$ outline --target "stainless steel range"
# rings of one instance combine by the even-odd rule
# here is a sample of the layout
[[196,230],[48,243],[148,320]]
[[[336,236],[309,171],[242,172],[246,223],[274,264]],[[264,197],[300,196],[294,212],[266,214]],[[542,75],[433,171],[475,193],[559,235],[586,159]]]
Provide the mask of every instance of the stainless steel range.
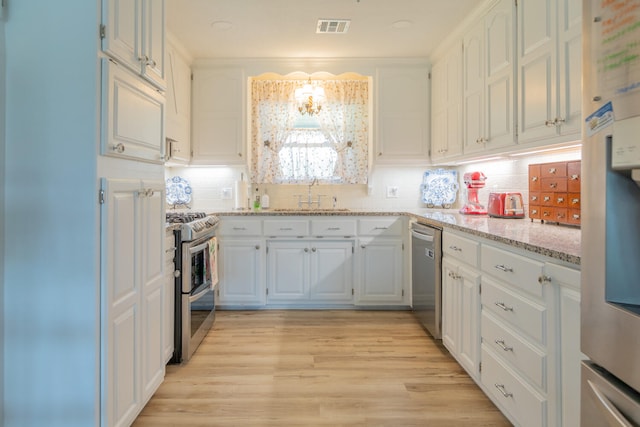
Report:
[[182,223],[181,227],[174,231],[177,249],[174,261],[176,268],[175,291],[175,302],[174,354],[171,362],[180,363],[188,360],[195,351],[214,323],[215,315],[215,297],[214,289],[218,281],[217,276],[217,242],[214,234],[220,218],[202,212],[180,211],[168,211],[166,217],[167,223]]

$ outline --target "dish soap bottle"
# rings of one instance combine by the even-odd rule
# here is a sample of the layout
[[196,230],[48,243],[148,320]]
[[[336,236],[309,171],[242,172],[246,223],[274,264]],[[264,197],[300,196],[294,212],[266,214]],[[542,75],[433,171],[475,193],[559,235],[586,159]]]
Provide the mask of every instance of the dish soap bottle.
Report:
[[259,190],[256,186],[256,193],[254,197],[254,199],[253,206],[254,210],[260,210],[261,205],[260,202],[260,196],[258,193]]
[[265,187],[264,193],[262,196],[261,201],[261,205],[262,209],[268,209],[269,207],[269,203],[270,203],[266,188]]

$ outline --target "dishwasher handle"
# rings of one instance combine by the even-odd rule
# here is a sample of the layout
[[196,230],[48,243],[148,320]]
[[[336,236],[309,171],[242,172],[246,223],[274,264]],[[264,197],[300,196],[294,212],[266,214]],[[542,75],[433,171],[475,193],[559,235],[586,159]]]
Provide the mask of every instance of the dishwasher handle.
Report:
[[433,242],[434,241],[434,237],[433,235],[429,235],[418,232],[415,230],[411,230],[412,237],[417,238],[417,239],[429,242]]

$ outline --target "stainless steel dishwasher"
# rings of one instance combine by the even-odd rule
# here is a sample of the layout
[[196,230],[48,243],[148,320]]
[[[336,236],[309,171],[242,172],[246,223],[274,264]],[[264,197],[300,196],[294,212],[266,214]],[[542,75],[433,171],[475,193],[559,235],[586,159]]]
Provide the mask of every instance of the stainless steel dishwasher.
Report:
[[441,339],[442,303],[442,282],[441,275],[442,253],[442,230],[434,227],[413,223],[411,227],[412,261],[412,302],[413,312],[426,330],[436,339]]

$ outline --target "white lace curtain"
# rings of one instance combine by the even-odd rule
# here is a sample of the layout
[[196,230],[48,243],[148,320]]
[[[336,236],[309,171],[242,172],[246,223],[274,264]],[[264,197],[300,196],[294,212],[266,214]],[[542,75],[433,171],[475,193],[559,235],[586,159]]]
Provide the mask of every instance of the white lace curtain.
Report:
[[322,103],[322,110],[315,117],[319,126],[315,129],[301,129],[297,124],[301,116],[294,98],[295,89],[304,85],[307,81],[297,80],[253,80],[251,90],[251,144],[252,160],[251,167],[252,183],[309,183],[317,178],[321,183],[337,183],[360,184],[367,183],[368,148],[368,82],[364,80],[318,80],[313,83],[324,88],[327,99]]

